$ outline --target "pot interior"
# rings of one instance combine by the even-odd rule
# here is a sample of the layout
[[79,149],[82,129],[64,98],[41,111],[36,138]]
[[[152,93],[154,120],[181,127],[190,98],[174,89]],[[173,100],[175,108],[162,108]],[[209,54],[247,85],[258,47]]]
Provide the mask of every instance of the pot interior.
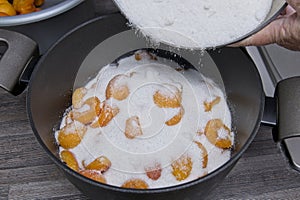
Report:
[[[59,161],[54,136],[54,130],[58,128],[59,123],[66,108],[71,105],[71,96],[74,88],[85,85],[88,77],[93,76],[101,67],[107,65],[123,54],[133,50],[142,48],[149,47],[149,43],[141,37],[136,37],[135,33],[126,27],[126,20],[119,14],[99,18],[83,25],[64,37],[42,57],[33,73],[29,86],[28,99],[28,111],[32,127],[38,140],[54,161],[67,171],[66,166]],[[172,49],[172,51],[180,55],[192,64],[205,75],[213,79],[225,91],[232,114],[234,129],[236,133],[236,143],[231,160],[224,165],[230,165],[237,160],[250,144],[254,137],[259,126],[262,117],[264,101],[264,96],[262,88],[261,81],[255,66],[248,55],[242,49],[234,48],[225,48],[219,50],[204,52],[191,52],[187,50]],[[169,47],[161,45],[159,49],[171,50]],[[202,54],[200,62],[200,54]]]

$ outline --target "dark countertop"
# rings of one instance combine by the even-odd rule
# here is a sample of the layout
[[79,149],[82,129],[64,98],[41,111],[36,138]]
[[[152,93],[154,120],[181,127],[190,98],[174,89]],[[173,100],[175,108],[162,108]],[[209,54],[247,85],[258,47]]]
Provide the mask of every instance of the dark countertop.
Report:
[[[5,199],[78,199],[89,199],[84,195],[69,182],[62,173],[50,159],[38,143],[31,129],[26,112],[26,92],[16,97],[15,97],[0,89],[0,176],[0,200]],[[278,147],[273,141],[271,135],[271,128],[262,126],[253,142],[227,177],[219,186],[214,189],[208,199],[300,199],[300,174],[294,170],[290,169],[289,165]],[[101,8],[106,7],[114,9],[109,1],[95,0],[98,13],[103,13]]]

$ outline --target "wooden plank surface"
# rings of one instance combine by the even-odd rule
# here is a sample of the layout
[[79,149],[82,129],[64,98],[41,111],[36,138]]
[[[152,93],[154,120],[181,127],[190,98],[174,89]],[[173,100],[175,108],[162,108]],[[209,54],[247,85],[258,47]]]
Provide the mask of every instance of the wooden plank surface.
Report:
[[[19,96],[15,97],[0,89],[0,200],[5,199],[74,199],[82,200],[89,199],[70,183],[61,172],[53,163],[38,143],[31,129],[26,112],[26,92]],[[277,145],[272,141],[271,134],[271,128],[267,127],[261,127],[256,138],[251,145],[225,180],[216,187],[207,199],[300,199],[300,174],[290,168],[286,160]],[[108,12],[101,10],[105,7],[109,7],[113,10],[111,2],[102,0],[95,0],[98,13]]]

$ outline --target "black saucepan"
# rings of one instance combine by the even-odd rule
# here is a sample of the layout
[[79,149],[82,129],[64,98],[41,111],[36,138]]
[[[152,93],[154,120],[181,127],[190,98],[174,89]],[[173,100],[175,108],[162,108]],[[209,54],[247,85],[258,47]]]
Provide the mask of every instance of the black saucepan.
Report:
[[[21,93],[30,77],[27,97],[27,107],[31,125],[37,139],[49,156],[64,172],[68,179],[84,193],[94,199],[201,199],[221,181],[235,165],[243,153],[248,147],[254,138],[263,118],[265,103],[265,98],[260,77],[254,64],[243,48],[226,48],[208,52],[207,56],[214,62],[222,79],[229,104],[233,114],[233,122],[236,133],[236,144],[230,160],[221,167],[204,177],[178,186],[156,189],[142,190],[126,189],[102,184],[88,179],[73,171],[60,161],[53,131],[58,125],[65,110],[71,103],[71,96],[74,85],[80,85],[82,81],[78,75],[80,71],[84,74],[86,69],[82,68],[82,65],[99,67],[104,63],[109,63],[124,52],[126,46],[129,46],[139,38],[125,36],[120,34],[129,30],[123,15],[116,14],[98,18],[82,25],[63,37],[39,59],[34,42],[21,35],[1,30],[1,44],[6,47],[6,51],[2,56],[0,64],[1,68],[0,85],[15,94]],[[279,128],[281,134],[280,138],[295,136],[295,132],[291,129],[287,134],[284,128]],[[278,92],[284,91],[288,82],[283,82],[280,86]],[[298,88],[293,86],[294,92],[288,92],[284,96],[300,92]],[[294,85],[299,84],[299,79],[292,79]],[[108,38],[118,37],[114,44]],[[278,95],[280,103],[284,103],[285,99]],[[95,51],[100,43],[102,46],[100,51]],[[288,107],[289,112],[296,113],[291,111],[297,109]],[[285,114],[280,108],[280,116]],[[286,121],[278,119],[280,124]],[[120,52],[112,56],[113,52]],[[11,59],[15,62],[6,62]],[[16,36],[18,40],[11,39]],[[32,73],[32,66],[35,66]]]

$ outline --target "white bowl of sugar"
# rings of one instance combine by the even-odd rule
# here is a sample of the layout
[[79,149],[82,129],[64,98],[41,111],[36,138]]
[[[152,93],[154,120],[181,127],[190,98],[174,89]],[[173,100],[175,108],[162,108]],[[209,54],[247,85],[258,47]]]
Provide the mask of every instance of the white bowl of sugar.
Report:
[[155,43],[162,43],[181,48],[194,49],[201,49],[225,46],[241,40],[260,30],[277,17],[281,11],[285,8],[286,4],[285,0],[262,0],[258,1],[248,0],[228,0],[224,1],[214,0],[189,0],[185,1],[179,0],[149,0],[145,1],[135,0],[114,0],[116,4],[129,21],[130,25],[141,33]]

